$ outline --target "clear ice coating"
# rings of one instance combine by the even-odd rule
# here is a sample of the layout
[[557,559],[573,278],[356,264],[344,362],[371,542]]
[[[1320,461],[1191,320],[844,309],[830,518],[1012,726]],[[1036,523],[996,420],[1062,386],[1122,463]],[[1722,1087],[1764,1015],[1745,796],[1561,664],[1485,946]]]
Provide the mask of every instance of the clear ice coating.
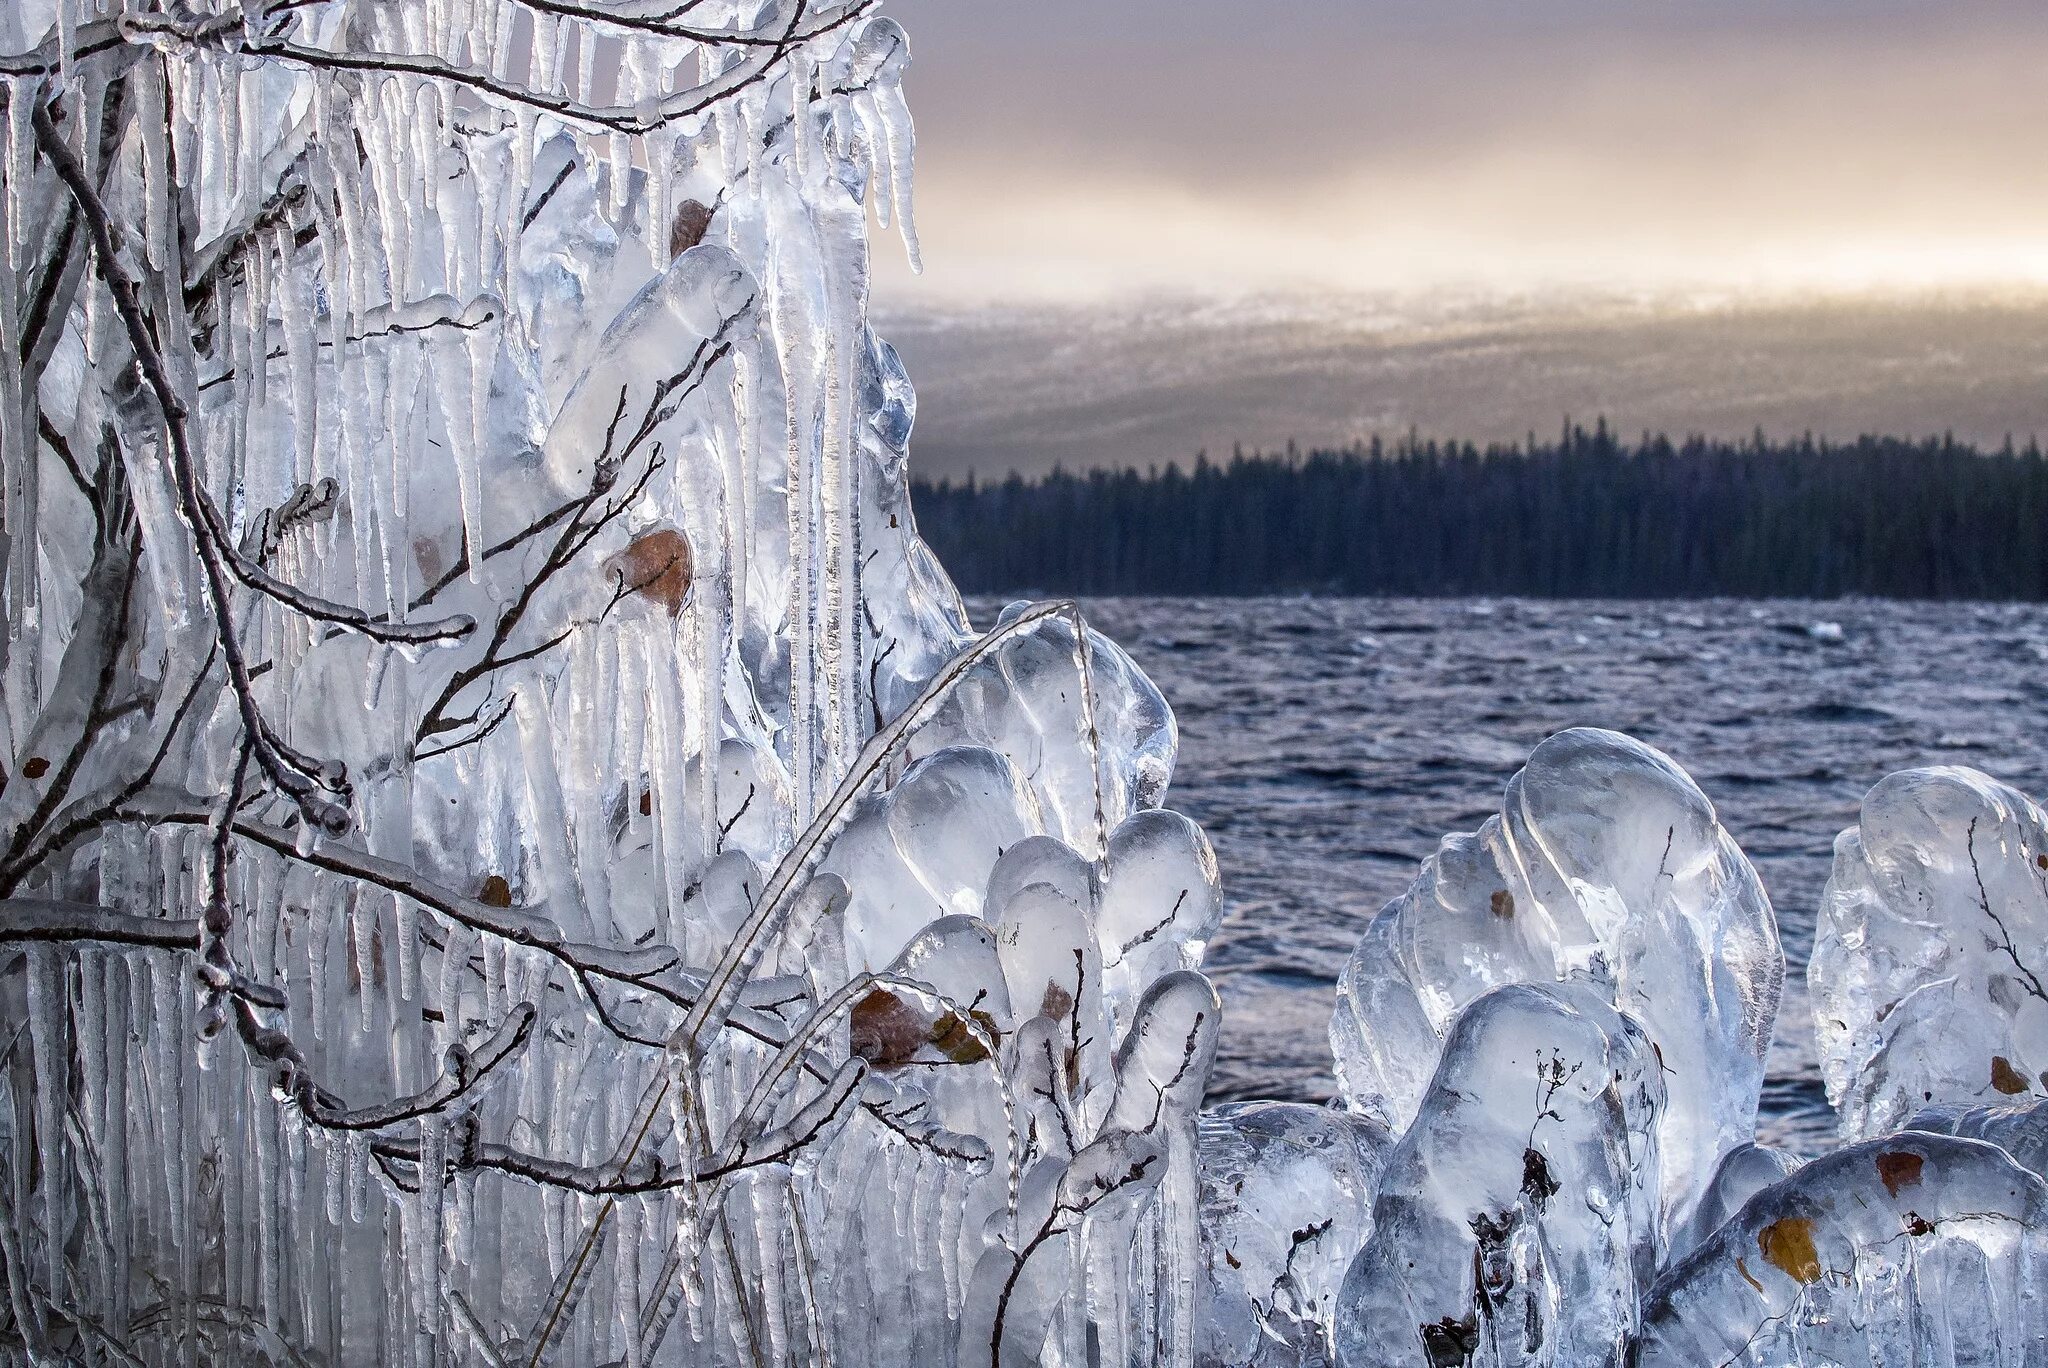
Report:
[[1070,604],[1019,604],[980,634],[915,529],[906,471],[916,400],[897,355],[866,326],[870,212],[916,250],[904,32],[867,3],[700,0],[674,7],[491,0],[314,0],[280,5],[34,0],[1,11],[0,354],[0,989],[12,1054],[0,1124],[5,1355],[39,1362],[480,1364],[1192,1362],[1199,1240],[1196,1124],[1221,1012],[1198,964],[1221,911],[1217,866],[1198,828],[1160,807],[1176,752],[1173,716],[1150,682]]
[[1843,1148],[1754,1195],[1722,1229],[1663,1275],[1646,1303],[1636,1362],[1643,1368],[1692,1368],[1704,1364],[1767,1368],[1791,1364],[1909,1364],[1921,1368],[2028,1368],[2048,1360],[2048,1185],[1993,1145],[1967,1139],[1907,1132]]
[[1200,1123],[1204,1283],[1198,1360],[1205,1364],[1238,1366],[1327,1365],[1335,1360],[1331,1334],[1338,1291],[1351,1259],[1372,1230],[1373,1204],[1393,1141],[1387,1130],[1371,1118],[1330,1108],[1283,1102],[1225,1104],[1204,1112]]
[[1593,1367],[1621,1363],[1635,1329],[1637,1303],[1654,1276],[1661,1248],[1659,1122],[1665,1107],[1664,1079],[1653,1045],[1640,1027],[1582,984],[1507,984],[1481,996],[1458,1015],[1412,1123],[1388,1158],[1374,1204],[1369,1237],[1345,1274],[1334,1324],[1339,1363],[1347,1368],[1472,1362]]
[[1202,1105],[1223,1013],[1200,962],[1224,910],[1217,860],[1196,824],[1165,808],[1178,734],[1160,692],[1071,602],[1015,603],[979,632],[915,527],[906,472],[917,401],[899,357],[867,324],[870,215],[917,257],[905,32],[866,0],[186,0],[18,0],[0,13],[0,1359],[46,1364],[719,1365],[1902,1364],[2048,1368],[2042,1251],[2048,1135],[2043,816],[2022,797],[1970,771],[1915,771],[1880,783],[1842,843],[1812,970],[1828,1085],[1853,1146],[1804,1166],[1751,1140],[1783,968],[1769,901],[1701,791],[1667,757],[1615,733],[1573,729],[1541,744],[1480,833],[1452,838],[1369,928],[1342,981],[1331,1036],[1347,1106]]
[[1690,778],[1662,753],[1618,733],[1578,727],[1541,743],[1506,788],[1500,812],[1473,834],[1448,836],[1407,891],[1374,918],[1344,971],[1330,1029],[1339,1083],[1350,1104],[1400,1131],[1416,1117],[1456,1014],[1484,993],[1507,984],[1585,983],[1642,1027],[1663,1065],[1670,1099],[1660,1122],[1663,1221],[1681,1221],[1704,1189],[1723,1153],[1750,1140],[1784,972],[1775,919],[1757,875]]
[[1834,869],[1825,888],[1809,973],[1823,1077],[1845,1140],[1863,1139],[1894,1129],[1928,1106],[1987,1107],[2048,1095],[2048,816],[2026,796],[1972,769],[1946,767],[1893,773],[1873,788],[1863,802],[1859,823],[1836,840]]

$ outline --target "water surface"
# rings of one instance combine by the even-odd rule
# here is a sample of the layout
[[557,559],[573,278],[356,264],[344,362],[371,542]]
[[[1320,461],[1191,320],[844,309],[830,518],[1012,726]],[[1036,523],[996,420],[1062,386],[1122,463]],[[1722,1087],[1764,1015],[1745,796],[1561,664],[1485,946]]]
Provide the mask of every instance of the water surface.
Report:
[[1326,1027],[1336,976],[1369,917],[1404,887],[1444,833],[1473,830],[1495,810],[1503,786],[1537,741],[1568,725],[1595,725],[1624,731],[1664,750],[1693,775],[1760,872],[1777,910],[1788,958],[1787,990],[1763,1106],[1765,1135],[1809,1151],[1827,1141],[1831,1123],[1816,1071],[1803,983],[1815,914],[1837,832],[1854,821],[1863,791],[1889,770],[1929,764],[1970,764],[2038,796],[2048,790],[2048,607],[1835,601],[1091,600],[1089,618],[1126,647],[1165,691],[1181,722],[1181,756],[1168,802],[1201,822],[1217,848],[1228,906],[1207,962],[1227,1006],[1212,1098],[1327,1099],[1333,1089]]

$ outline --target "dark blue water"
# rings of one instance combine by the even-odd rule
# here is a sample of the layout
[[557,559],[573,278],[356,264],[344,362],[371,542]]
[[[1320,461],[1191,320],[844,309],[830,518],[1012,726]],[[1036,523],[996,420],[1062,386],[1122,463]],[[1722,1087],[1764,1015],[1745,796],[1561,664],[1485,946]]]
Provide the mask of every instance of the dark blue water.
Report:
[[1325,1031],[1335,978],[1369,916],[1402,889],[1444,832],[1473,829],[1494,811],[1504,783],[1543,736],[1578,723],[1620,729],[1665,750],[1694,776],[1761,873],[1776,906],[1790,966],[1762,1119],[1765,1135],[1810,1151],[1832,1127],[1816,1073],[1802,978],[1834,836],[1852,822],[1866,788],[1890,769],[1944,763],[1973,765],[2040,797],[2048,787],[2048,607],[1867,602],[1613,602],[1127,599],[1091,601],[1088,614],[1147,668],[1176,709],[1183,737],[1170,803],[1201,821],[1217,848],[1229,906],[1209,959],[1228,1011],[1212,1097],[1326,1098],[1333,1089]]

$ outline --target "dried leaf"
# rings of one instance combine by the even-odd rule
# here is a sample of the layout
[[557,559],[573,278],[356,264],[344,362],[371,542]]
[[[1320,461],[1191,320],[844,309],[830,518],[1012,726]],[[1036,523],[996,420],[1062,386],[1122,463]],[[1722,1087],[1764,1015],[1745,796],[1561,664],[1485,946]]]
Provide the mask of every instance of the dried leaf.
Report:
[[1903,1151],[1879,1153],[1875,1161],[1877,1171],[1888,1192],[1895,1198],[1903,1188],[1916,1186],[1920,1183],[1924,1161],[1923,1156]]
[[693,559],[689,543],[683,533],[673,528],[660,528],[642,535],[621,552],[607,560],[603,567],[604,573],[618,584],[620,596],[638,593],[665,607],[672,618],[679,615],[687,598],[693,579]]
[[[920,1062],[976,1063],[990,1058],[987,1048],[958,1014],[946,1009],[932,1019],[915,1003],[907,1002],[886,990],[874,989],[857,1003],[850,1014],[851,1051],[881,1072]],[[970,1017],[993,1037],[997,1024],[988,1013],[975,1009]]]
[[694,198],[679,204],[672,221],[669,247],[671,260],[700,243],[705,236],[713,216],[710,208]]
[[1991,1065],[1991,1084],[1998,1092],[2008,1095],[2020,1095],[2030,1092],[2030,1086],[2026,1078],[2003,1056],[1994,1056]]
[[1813,1239],[1813,1223],[1811,1219],[1800,1217],[1783,1217],[1765,1227],[1758,1233],[1758,1242],[1761,1253],[1770,1264],[1802,1283],[1811,1284],[1821,1280],[1823,1269]]

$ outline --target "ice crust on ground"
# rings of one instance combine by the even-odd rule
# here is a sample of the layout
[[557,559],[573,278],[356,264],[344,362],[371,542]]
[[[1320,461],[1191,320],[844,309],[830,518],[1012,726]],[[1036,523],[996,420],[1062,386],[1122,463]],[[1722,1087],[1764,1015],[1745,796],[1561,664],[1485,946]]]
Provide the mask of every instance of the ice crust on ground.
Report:
[[1448,836],[1408,890],[1373,919],[1341,978],[1331,1034],[1339,1084],[1349,1103],[1400,1131],[1414,1118],[1456,1014],[1491,988],[1514,983],[1585,982],[1640,1025],[1663,1061],[1670,1099],[1660,1122],[1663,1222],[1682,1220],[1703,1190],[1722,1154],[1750,1139],[1784,972],[1775,919],[1757,876],[1691,779],[1663,754],[1618,733],[1578,727],[1546,739],[1507,786],[1499,813],[1473,834]]
[[1846,1140],[1862,1139],[1898,1127],[1927,1106],[1997,1106],[2048,1093],[2048,816],[2023,794],[1972,769],[1943,767],[1899,772],[1878,783],[1864,799],[1858,826],[1841,833],[1823,899],[1809,972],[1823,1078]]

